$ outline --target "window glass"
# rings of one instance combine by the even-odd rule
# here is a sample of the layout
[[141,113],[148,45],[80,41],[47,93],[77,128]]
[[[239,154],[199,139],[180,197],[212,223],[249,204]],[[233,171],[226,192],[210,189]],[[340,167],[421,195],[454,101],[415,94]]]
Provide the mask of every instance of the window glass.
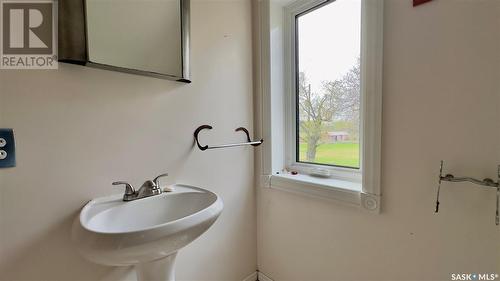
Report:
[[297,63],[296,84],[297,118],[296,125],[297,133],[296,148],[297,162],[304,162],[317,164],[359,168],[360,162],[360,121],[361,83],[360,70],[361,12],[361,0],[335,0],[296,16],[296,49]]

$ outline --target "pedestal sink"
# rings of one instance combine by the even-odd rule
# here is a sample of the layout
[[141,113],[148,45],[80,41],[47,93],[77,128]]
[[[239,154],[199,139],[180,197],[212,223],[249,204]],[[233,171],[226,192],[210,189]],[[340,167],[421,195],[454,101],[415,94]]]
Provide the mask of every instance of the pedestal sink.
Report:
[[121,195],[98,198],[91,201],[84,206],[79,215],[74,221],[72,229],[72,238],[81,254],[87,259],[96,263],[111,266],[135,266],[139,281],[152,280],[175,280],[174,273],[174,263],[177,252],[205,232],[217,219],[223,208],[222,200],[214,193],[204,189],[185,185],[174,185],[174,192],[165,192],[159,195],[128,202],[124,202]]

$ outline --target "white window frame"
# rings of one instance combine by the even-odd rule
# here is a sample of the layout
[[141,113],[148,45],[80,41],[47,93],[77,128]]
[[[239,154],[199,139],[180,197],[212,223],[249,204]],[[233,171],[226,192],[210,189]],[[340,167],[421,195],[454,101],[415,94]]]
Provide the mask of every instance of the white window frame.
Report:
[[[333,0],[312,0],[308,1],[297,1],[284,8],[284,33],[285,77],[285,92],[290,94],[284,94],[285,106],[285,143],[286,147],[285,156],[285,167],[289,170],[297,171],[303,174],[310,174],[314,170],[319,170],[324,171],[330,174],[332,178],[343,179],[360,182],[362,178],[361,171],[361,161],[359,169],[355,169],[336,166],[331,166],[300,162],[296,161],[297,157],[296,152],[297,129],[296,118],[297,114],[296,109],[296,97],[297,93],[296,84],[297,65],[298,65],[296,54],[297,38],[296,16],[313,11],[335,1]],[[362,125],[360,121],[360,139],[362,139]],[[360,120],[362,120],[361,116],[362,112],[360,110]],[[362,149],[360,146],[360,157]],[[359,160],[362,161],[362,156]]]
[[[273,43],[271,36],[270,8],[272,0],[262,0],[260,4],[260,22],[259,26],[260,44],[259,56],[260,60],[260,82],[262,97],[262,133],[266,141],[262,153],[262,186],[323,198],[338,200],[361,206],[370,211],[380,212],[381,123],[382,105],[383,4],[383,0],[362,0],[361,33],[361,99],[360,122],[360,169],[310,164],[296,161],[296,115],[295,96],[296,62],[295,49],[296,43],[295,32],[296,16],[314,8],[325,4],[333,0],[298,0],[283,8],[283,39],[282,44]],[[311,169],[321,169],[331,173],[331,178],[321,178],[309,176]],[[277,53],[274,48],[282,48],[283,59],[276,60],[271,57]],[[283,130],[273,130],[273,126],[278,126],[276,119],[283,119]],[[271,76],[281,71],[281,80]],[[289,170],[299,171],[299,175],[290,175]],[[283,104],[277,104],[276,96],[281,97]],[[275,117],[277,109],[282,111],[280,118]],[[276,66],[277,61],[283,61],[283,66]],[[276,81],[281,81],[283,85],[275,86]]]

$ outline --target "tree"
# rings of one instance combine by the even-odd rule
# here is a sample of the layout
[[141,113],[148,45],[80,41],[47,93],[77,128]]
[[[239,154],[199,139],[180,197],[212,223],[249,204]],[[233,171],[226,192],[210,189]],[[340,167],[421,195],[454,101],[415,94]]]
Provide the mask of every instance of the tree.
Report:
[[327,95],[331,97],[333,103],[337,103],[337,118],[350,121],[352,124],[349,134],[355,138],[357,138],[359,133],[359,116],[361,101],[361,83],[360,60],[358,57],[357,63],[340,79],[332,82],[323,82],[323,88]]
[[[320,144],[322,134],[325,126],[325,122],[331,122],[334,118],[341,119],[346,119],[353,122],[354,127],[359,126],[360,94],[360,59],[341,79],[333,81],[323,82],[321,93],[315,93],[311,91],[311,87],[307,80],[306,74],[302,72],[299,73],[299,81],[298,85],[299,95],[300,140],[307,143],[306,161],[310,162],[315,162],[317,148]],[[352,130],[351,135],[357,134],[357,130]]]
[[328,96],[317,93],[313,93],[305,75],[302,71],[299,75],[299,81],[298,85],[299,89],[299,104],[300,124],[301,134],[299,134],[301,140],[307,143],[307,151],[306,158],[308,162],[314,162],[316,155],[316,150],[320,140],[323,129],[323,122],[331,120],[333,115],[331,104]]

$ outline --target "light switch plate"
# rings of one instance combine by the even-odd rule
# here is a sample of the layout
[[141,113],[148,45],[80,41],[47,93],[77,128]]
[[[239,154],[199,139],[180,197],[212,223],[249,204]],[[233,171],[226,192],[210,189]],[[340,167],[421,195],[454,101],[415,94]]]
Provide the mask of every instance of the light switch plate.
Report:
[[13,129],[0,129],[0,168],[16,167],[15,145]]

